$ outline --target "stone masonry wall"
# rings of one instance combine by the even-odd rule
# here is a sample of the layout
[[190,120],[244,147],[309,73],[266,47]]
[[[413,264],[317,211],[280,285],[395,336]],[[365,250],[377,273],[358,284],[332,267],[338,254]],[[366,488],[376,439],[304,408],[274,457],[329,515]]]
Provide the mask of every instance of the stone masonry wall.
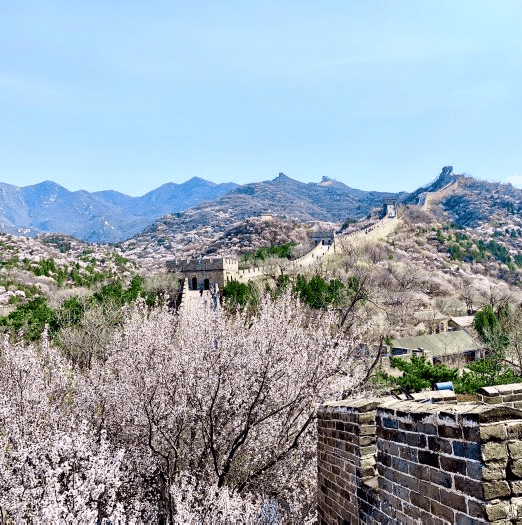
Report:
[[191,259],[182,259],[170,260],[166,262],[167,269],[182,272],[196,272],[204,270],[213,271],[218,270],[237,271],[238,267],[238,262],[236,259],[228,258],[214,258]]
[[318,514],[320,523],[364,524],[368,523],[407,524],[425,523],[444,524],[522,523],[522,410],[504,405],[473,403],[452,404],[380,398],[353,402],[346,401],[327,403],[318,409]]
[[492,387],[487,387],[479,389],[477,396],[481,402],[489,404],[503,404],[515,408],[522,408],[522,383],[517,384],[499,385]]
[[460,181],[458,178],[453,183],[449,184],[440,190],[435,192],[430,192],[426,194],[426,198],[423,205],[423,208],[426,209],[435,204],[444,198],[451,194],[459,187]]
[[350,246],[356,248],[368,243],[378,241],[384,239],[396,229],[401,220],[396,217],[392,218],[385,217],[367,229],[351,233],[338,238],[338,242],[340,246]]
[[[239,271],[238,260],[230,258],[202,258],[200,259],[185,259],[168,260],[166,264],[167,270],[173,272],[180,272],[187,280],[190,290],[203,288],[205,280],[217,284],[221,289],[233,279],[245,283],[269,273],[273,270],[268,267],[257,267]],[[303,256],[293,261],[289,262],[287,270],[299,271],[299,270],[316,263],[329,254],[333,254],[344,245],[348,244],[355,247],[362,243],[373,241],[386,237],[398,225],[398,219],[386,217],[362,231],[355,232],[334,240],[331,245],[318,244]],[[196,287],[192,286],[194,277],[196,281]],[[278,268],[272,269],[277,272]]]
[[238,260],[229,258],[203,258],[199,259],[175,260],[170,260],[166,263],[168,271],[175,271],[179,272],[188,279],[190,289],[192,289],[192,278],[196,277],[197,283],[197,289],[203,288],[204,280],[207,279],[212,283],[216,283],[219,287],[224,287],[226,283],[236,277],[238,270]]
[[319,496],[318,515],[320,523],[366,523],[365,519],[377,508],[377,495],[375,482],[375,421],[378,402],[355,402],[349,406],[344,403],[330,403],[320,407],[318,414],[318,480]]

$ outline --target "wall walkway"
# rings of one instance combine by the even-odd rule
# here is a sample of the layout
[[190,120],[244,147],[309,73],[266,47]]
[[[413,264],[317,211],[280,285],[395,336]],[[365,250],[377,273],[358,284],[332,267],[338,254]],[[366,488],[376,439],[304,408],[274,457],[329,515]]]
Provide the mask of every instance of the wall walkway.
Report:
[[457,188],[459,182],[457,178],[455,181],[451,182],[447,185],[441,189],[435,192],[427,192],[421,195],[419,199],[419,203],[423,209],[427,210],[434,200],[436,201],[445,197],[451,193]]
[[389,218],[382,219],[369,227],[353,233],[338,237],[336,241],[340,247],[348,245],[355,247],[358,247],[367,243],[385,239],[388,235],[394,231],[398,225],[400,221],[397,217]]
[[[396,217],[386,217],[366,228],[349,234],[336,237],[331,245],[318,244],[303,256],[293,261],[289,262],[288,269],[296,271],[300,269],[306,268],[318,262],[322,259],[335,253],[336,249],[341,249],[347,245],[358,246],[370,242],[374,242],[388,236],[396,227],[399,221]],[[229,267],[226,274],[233,278],[244,283],[264,276],[272,270],[268,267],[255,267],[249,269],[232,271]],[[180,307],[187,304],[188,297],[195,292],[189,290],[189,281],[185,278]],[[178,261],[171,261],[166,263],[169,270],[175,269],[181,263]],[[200,270],[193,261],[185,261],[185,265],[194,264],[194,271]]]

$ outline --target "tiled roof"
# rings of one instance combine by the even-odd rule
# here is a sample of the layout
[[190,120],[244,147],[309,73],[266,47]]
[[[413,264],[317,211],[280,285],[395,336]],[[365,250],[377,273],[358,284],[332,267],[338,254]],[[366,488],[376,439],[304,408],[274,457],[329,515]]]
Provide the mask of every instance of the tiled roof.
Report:
[[452,332],[443,332],[436,334],[423,335],[415,337],[393,340],[393,347],[398,348],[415,349],[422,348],[427,351],[431,352],[433,356],[453,355],[479,349],[481,345],[473,340],[473,339],[466,331],[454,331]]

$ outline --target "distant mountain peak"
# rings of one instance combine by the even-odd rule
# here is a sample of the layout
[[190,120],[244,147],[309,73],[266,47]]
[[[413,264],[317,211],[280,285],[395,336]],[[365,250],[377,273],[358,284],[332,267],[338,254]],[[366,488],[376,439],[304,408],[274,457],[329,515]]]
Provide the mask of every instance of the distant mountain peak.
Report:
[[39,183],[32,185],[26,187],[35,188],[44,188],[61,189],[65,190],[65,188],[59,184],[53,181],[49,180],[46,180]]
[[202,183],[208,185],[214,186],[217,184],[215,183],[207,180],[200,177],[194,176],[182,184],[197,183]]
[[133,197],[111,190],[90,193],[82,190],[72,192],[52,181],[47,180],[34,185],[19,188],[6,184],[0,184],[0,222],[3,231],[15,234],[23,229],[35,234],[43,232],[63,232],[88,242],[117,242],[134,235],[163,215],[183,211],[205,201],[213,201],[237,187],[235,183],[216,184],[194,176],[183,184],[168,183],[140,197]]
[[281,183],[286,183],[290,182],[294,183],[299,182],[289,177],[282,172],[280,172],[276,178],[274,178],[272,182]]

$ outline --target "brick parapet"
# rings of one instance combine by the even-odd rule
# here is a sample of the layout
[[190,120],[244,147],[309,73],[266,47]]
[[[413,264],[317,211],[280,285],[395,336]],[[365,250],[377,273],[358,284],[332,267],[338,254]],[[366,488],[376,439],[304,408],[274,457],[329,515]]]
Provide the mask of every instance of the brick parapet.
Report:
[[477,394],[477,398],[480,402],[488,404],[501,404],[515,408],[522,408],[522,383],[516,383],[518,384],[500,385],[492,387],[485,387],[478,390]]
[[380,400],[366,400],[347,406],[333,403],[319,407],[318,428],[318,449],[319,517],[325,523],[338,523],[342,522],[353,523],[364,510],[371,510],[376,503],[375,464],[375,425],[376,409]]
[[522,410],[503,405],[495,406],[480,403],[438,404],[382,398],[360,401],[327,403],[318,409],[318,471],[319,493],[318,510],[320,523],[455,523],[466,524],[522,522]]
[[337,244],[341,247],[345,245],[349,245],[353,247],[358,247],[366,243],[384,239],[386,237],[398,226],[400,219],[396,217],[386,217],[367,227],[361,230],[340,236],[336,239]]
[[184,278],[183,278],[180,286],[181,296],[178,308],[183,308],[185,305],[187,301],[189,290],[189,286],[188,279]]
[[225,270],[234,271],[238,271],[238,263],[237,259],[229,258],[201,258],[199,259],[184,259],[168,260],[166,263],[168,270],[177,271],[184,273],[186,272],[211,271]]

